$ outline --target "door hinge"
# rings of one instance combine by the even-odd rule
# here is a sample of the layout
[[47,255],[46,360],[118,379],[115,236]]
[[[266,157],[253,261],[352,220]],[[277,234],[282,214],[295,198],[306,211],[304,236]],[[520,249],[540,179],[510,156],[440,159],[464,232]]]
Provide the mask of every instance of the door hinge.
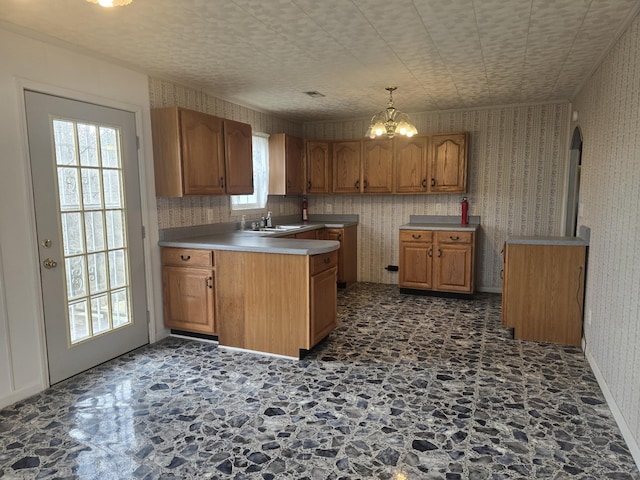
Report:
[[147,324],[150,325],[151,321],[150,316],[150,312],[148,309],[146,312],[147,322]]
[[138,136],[136,136],[136,147],[138,151],[140,148],[140,137]]
[[141,226],[141,230],[142,238],[145,239],[146,237],[146,230],[144,225]]

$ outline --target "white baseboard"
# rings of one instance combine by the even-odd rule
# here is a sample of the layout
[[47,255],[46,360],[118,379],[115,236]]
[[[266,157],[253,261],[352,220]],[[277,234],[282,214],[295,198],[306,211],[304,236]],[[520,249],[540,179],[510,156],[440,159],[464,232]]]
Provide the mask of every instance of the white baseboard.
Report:
[[32,384],[17,390],[13,391],[8,394],[4,396],[0,397],[0,409],[7,407],[13,404],[26,399],[45,390],[45,387],[39,384]]
[[493,293],[502,293],[502,288],[500,287],[482,286],[478,286],[477,289],[478,292]]
[[614,399],[613,395],[608,386],[595,360],[591,355],[583,342],[583,348],[587,359],[602,391],[605,397],[607,404],[611,411],[618,425],[637,466],[640,470],[640,447],[637,440],[633,435]]

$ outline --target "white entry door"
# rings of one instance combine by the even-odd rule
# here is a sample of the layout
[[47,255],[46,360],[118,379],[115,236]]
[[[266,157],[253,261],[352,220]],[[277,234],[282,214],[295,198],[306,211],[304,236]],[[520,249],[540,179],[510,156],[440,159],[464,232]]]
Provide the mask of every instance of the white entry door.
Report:
[[55,383],[148,343],[141,215],[135,118],[133,113],[26,90],[25,99],[40,265],[50,383]]

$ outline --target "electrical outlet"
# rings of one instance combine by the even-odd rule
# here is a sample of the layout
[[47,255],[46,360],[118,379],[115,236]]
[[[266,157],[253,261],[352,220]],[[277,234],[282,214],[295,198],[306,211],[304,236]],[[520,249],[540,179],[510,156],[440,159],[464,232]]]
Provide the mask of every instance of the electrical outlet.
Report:
[[214,211],[212,208],[208,208],[210,209],[207,209],[207,220],[209,223],[213,223],[214,219]]
[[325,209],[327,213],[331,213],[332,211],[332,205],[331,203],[327,203],[326,205],[325,203]]

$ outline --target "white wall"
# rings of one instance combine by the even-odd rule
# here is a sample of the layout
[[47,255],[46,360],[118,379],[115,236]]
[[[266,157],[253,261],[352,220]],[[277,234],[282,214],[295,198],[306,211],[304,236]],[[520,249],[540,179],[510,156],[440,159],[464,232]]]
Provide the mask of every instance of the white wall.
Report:
[[[149,233],[146,243],[147,263],[156,267],[147,280],[148,288],[154,296],[150,311],[161,313],[159,255],[157,245],[157,218],[153,185],[152,154],[150,126],[148,80],[145,75],[99,60],[0,29],[0,102],[2,114],[0,118],[0,173],[0,408],[47,388],[47,377],[39,278],[39,272],[26,141],[22,87],[35,88],[46,92],[137,111],[138,133],[141,139],[142,184],[150,186],[142,198],[145,222]],[[152,340],[156,335],[156,326],[162,335],[162,319],[152,328]]]
[[583,133],[583,148],[580,199],[583,207],[578,223],[591,228],[585,304],[585,338],[587,355],[639,465],[640,461],[640,249],[640,222],[637,217],[640,204],[640,15],[636,17],[581,90],[574,102],[574,109],[578,111],[578,125]]

